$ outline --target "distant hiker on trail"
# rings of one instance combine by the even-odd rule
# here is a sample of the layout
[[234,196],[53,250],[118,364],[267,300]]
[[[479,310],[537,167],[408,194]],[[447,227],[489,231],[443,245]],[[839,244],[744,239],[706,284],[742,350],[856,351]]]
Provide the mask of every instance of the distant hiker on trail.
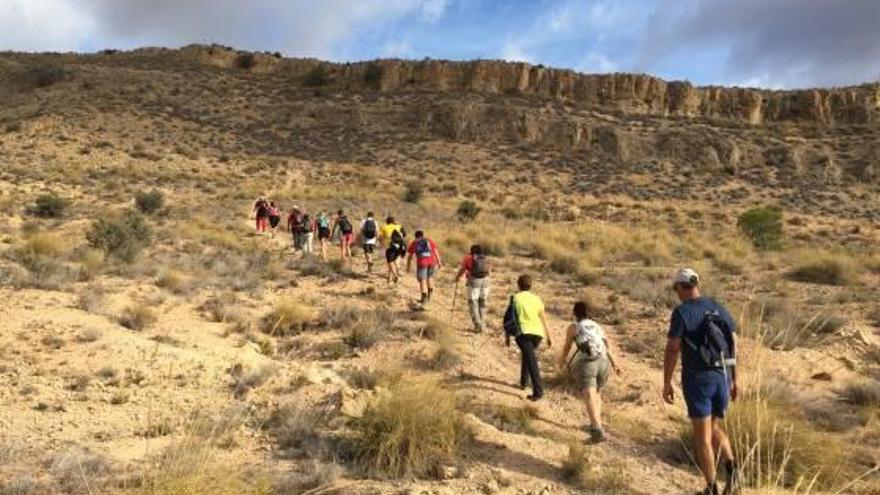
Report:
[[368,272],[372,273],[373,261],[373,255],[378,241],[379,227],[377,221],[375,220],[373,212],[368,212],[366,218],[361,222],[360,229],[363,250]]
[[337,217],[331,235],[335,235],[337,231],[340,233],[340,241],[341,257],[343,261],[351,257],[351,246],[354,240],[354,228],[351,222],[344,213],[343,210],[338,210]]
[[413,257],[417,258],[416,267],[416,276],[419,283],[422,304],[429,302],[433,292],[432,278],[436,270],[442,269],[442,261],[435,242],[424,235],[423,231],[416,231],[414,239],[407,250],[408,254],[407,261],[407,271],[410,271]]
[[456,276],[456,284],[465,274],[469,308],[475,332],[480,333],[485,330],[486,307],[490,289],[488,276],[490,271],[489,261],[480,245],[472,245],[469,253],[464,258]]
[[300,223],[301,247],[304,254],[309,255],[313,254],[313,241],[315,228],[315,224],[307,210],[303,209]]
[[270,201],[269,206],[268,217],[271,229],[271,234],[274,239],[277,226],[279,225],[281,218],[281,213],[275,201]]
[[689,416],[693,426],[695,449],[698,464],[708,486],[701,494],[718,495],[716,460],[717,455],[725,472],[727,479],[723,495],[735,494],[739,487],[739,471],[735,462],[730,442],[721,424],[726,412],[730,399],[736,400],[738,394],[737,377],[735,364],[736,350],[735,323],[726,309],[711,299],[701,297],[698,274],[689,268],[683,268],[674,273],[673,288],[681,302],[672,312],[664,363],[663,381],[663,399],[670,404],[674,402],[673,376],[680,353],[682,358],[682,389]]
[[331,227],[331,222],[330,218],[325,210],[321,210],[318,214],[315,220],[315,229],[321,248],[322,261],[327,262],[327,247],[330,241],[332,232]]
[[[574,322],[568,327],[563,348],[558,361],[558,367],[563,372],[571,372],[576,378],[586,405],[591,424],[589,431],[593,442],[603,442],[606,436],[602,424],[602,400],[599,392],[608,380],[609,368],[620,374],[620,370],[610,352],[603,330],[599,324],[588,318],[587,306],[585,302],[579,301],[574,304],[573,311]],[[576,348],[575,354],[569,362],[568,357],[573,344]]]
[[539,297],[531,292],[532,278],[528,275],[521,275],[517,281],[519,292],[511,296],[508,307],[505,312],[503,328],[509,345],[509,338],[514,337],[515,341],[521,352],[520,388],[525,389],[531,382],[532,394],[528,396],[529,400],[536,401],[542,398],[543,390],[538,361],[537,350],[542,340],[546,335],[548,347],[552,347],[552,340],[548,326],[543,302]]
[[403,227],[395,221],[393,216],[386,217],[386,223],[380,230],[379,236],[381,241],[385,247],[385,257],[388,271],[387,278],[388,283],[398,283],[400,276],[400,272],[398,264],[398,260],[406,256],[407,249],[406,240],[406,233]]
[[288,216],[287,225],[287,230],[291,233],[293,242],[293,249],[299,251],[302,247],[301,227],[302,221],[302,214],[298,206],[293,206]]
[[256,221],[256,232],[261,233],[266,232],[268,228],[269,218],[269,204],[266,198],[260,197],[255,203],[253,209],[253,217]]

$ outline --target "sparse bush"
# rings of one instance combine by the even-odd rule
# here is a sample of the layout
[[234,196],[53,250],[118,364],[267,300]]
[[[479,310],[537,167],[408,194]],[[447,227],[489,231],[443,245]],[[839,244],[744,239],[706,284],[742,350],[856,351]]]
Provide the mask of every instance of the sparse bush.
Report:
[[64,251],[64,242],[60,236],[48,233],[36,233],[28,237],[14,249],[14,257],[28,272],[30,285],[40,288],[53,288],[58,286],[69,277],[71,279],[76,275],[63,267],[60,259]]
[[738,226],[743,233],[750,239],[757,248],[768,250],[781,248],[783,233],[783,213],[782,209],[776,206],[763,206],[750,209],[740,215],[738,222]]
[[390,331],[393,327],[394,323],[394,316],[392,312],[386,308],[377,308],[375,309],[361,312],[357,320],[350,325],[344,339],[345,343],[354,348],[359,349],[365,349],[371,347],[383,339]]
[[561,470],[564,479],[574,485],[584,489],[588,489],[592,492],[605,494],[630,493],[628,478],[622,464],[618,462],[613,462],[603,465],[597,463],[590,459],[589,454],[584,446],[578,443],[570,443],[568,455],[563,461]]
[[141,191],[135,194],[135,205],[140,212],[150,215],[160,210],[164,205],[165,198],[163,191],[156,189],[154,189],[148,192]]
[[279,406],[270,416],[265,425],[269,432],[275,437],[278,447],[289,454],[293,451],[310,456],[317,454],[321,448],[322,441],[319,430],[326,424],[327,417],[319,411],[312,409],[305,409],[299,404],[290,402]]
[[59,218],[63,215],[68,206],[68,202],[63,198],[54,193],[46,193],[37,197],[33,205],[28,209],[28,213],[34,216],[45,218]]
[[95,249],[86,249],[80,260],[79,281],[88,281],[92,279],[101,272],[105,261],[105,254],[103,251]]
[[348,371],[346,375],[347,382],[352,386],[358,389],[369,390],[375,389],[379,381],[380,375],[375,371],[368,368],[355,368]]
[[156,322],[157,317],[152,309],[143,304],[137,304],[127,307],[118,318],[118,323],[122,326],[135,331],[141,331]]
[[356,421],[354,426],[358,436],[356,443],[357,458],[366,471],[373,475],[394,477],[413,476],[437,476],[443,466],[454,463],[463,438],[464,429],[456,404],[455,394],[443,388],[435,381],[411,378],[399,382],[380,395],[365,411],[363,417]]
[[272,312],[263,317],[260,327],[263,332],[270,335],[285,336],[294,335],[304,330],[308,325],[314,321],[314,312],[312,308],[299,301],[287,298],[279,300],[276,304]]
[[135,210],[128,210],[122,214],[107,218],[102,218],[94,222],[86,234],[87,241],[91,247],[102,250],[111,255],[123,261],[130,262],[134,260],[141,250],[149,244],[152,236],[152,231],[143,216]]
[[63,81],[68,78],[68,72],[62,67],[54,65],[43,65],[28,68],[18,75],[19,82],[24,85],[31,88],[45,88]]
[[235,67],[244,70],[249,70],[253,68],[256,64],[256,58],[254,54],[250,53],[240,53],[235,60]]
[[482,210],[474,201],[468,200],[460,202],[456,213],[459,220],[466,223],[474,221]]
[[186,292],[190,287],[190,281],[184,274],[172,269],[168,269],[161,271],[155,282],[156,286],[170,291],[176,294],[180,294]]
[[49,470],[65,493],[87,493],[102,485],[106,477],[112,473],[112,466],[107,459],[86,449],[75,447],[54,455],[50,461]]
[[860,382],[855,382],[848,384],[841,390],[840,395],[846,402],[859,407],[880,407],[880,382],[876,381],[864,381]]
[[800,282],[839,286],[851,285],[857,277],[857,269],[852,260],[841,255],[823,252],[804,253],[799,262],[788,274],[789,279]]
[[326,68],[323,64],[318,64],[311,69],[304,77],[303,84],[308,87],[319,87],[327,85],[329,82],[329,74]]
[[251,370],[239,372],[235,378],[232,387],[235,398],[243,398],[249,391],[258,387],[264,384],[272,377],[277,374],[277,368],[272,365],[266,365]]
[[374,62],[367,65],[364,75],[364,81],[369,85],[376,87],[380,85],[382,78],[384,74],[384,68],[379,64]]
[[423,184],[416,182],[408,182],[405,186],[404,193],[402,199],[406,202],[415,204],[419,203],[423,195],[424,189]]

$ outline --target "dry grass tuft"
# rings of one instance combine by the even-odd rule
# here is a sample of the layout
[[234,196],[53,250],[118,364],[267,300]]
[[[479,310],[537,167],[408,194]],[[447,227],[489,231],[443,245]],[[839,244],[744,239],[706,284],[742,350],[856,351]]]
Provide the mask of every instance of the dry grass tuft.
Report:
[[443,388],[435,381],[413,378],[401,381],[382,394],[366,410],[363,417],[353,425],[358,434],[357,447],[357,458],[365,470],[372,475],[385,477],[422,476],[436,477],[443,466],[454,463],[461,445],[464,429],[456,405],[455,394]]
[[599,464],[591,459],[585,447],[578,443],[570,443],[568,455],[562,464],[562,476],[570,483],[581,488],[596,493],[609,494],[630,493],[629,481],[623,466],[618,462],[610,462],[606,464]]
[[122,326],[137,331],[144,330],[156,322],[158,318],[153,310],[145,304],[133,304],[124,310],[118,318],[118,323]]
[[264,333],[275,336],[286,336],[295,335],[303,331],[309,324],[313,323],[315,317],[313,309],[309,306],[299,301],[288,298],[277,301],[275,307],[270,313],[263,317],[260,327]]
[[853,284],[858,279],[859,267],[852,259],[844,255],[821,251],[804,251],[798,256],[799,262],[788,274],[789,279],[800,282],[838,286],[845,286]]

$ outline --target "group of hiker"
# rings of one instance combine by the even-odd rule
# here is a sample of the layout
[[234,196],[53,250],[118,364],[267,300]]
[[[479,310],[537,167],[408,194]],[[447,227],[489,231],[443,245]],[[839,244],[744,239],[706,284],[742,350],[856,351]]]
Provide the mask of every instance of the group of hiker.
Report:
[[[681,355],[681,387],[694,434],[696,460],[706,482],[702,495],[731,495],[739,490],[739,475],[730,442],[722,425],[730,400],[738,398],[735,324],[728,311],[718,303],[701,295],[699,275],[691,269],[683,268],[675,272],[671,286],[681,303],[672,311],[665,350],[662,398],[670,404],[674,404],[673,376]],[[327,243],[338,235],[342,260],[351,259],[351,247],[359,238],[368,271],[372,270],[374,250],[384,246],[388,282],[398,282],[401,276],[399,262],[405,258],[407,272],[411,271],[414,258],[422,305],[429,303],[434,292],[433,275],[444,266],[437,245],[421,231],[415,231],[413,240],[407,244],[405,229],[390,215],[381,228],[371,211],[360,223],[357,231],[342,209],[331,219],[323,209],[313,219],[308,212],[295,206],[289,211],[287,228],[293,235],[294,249],[312,254],[312,237],[316,234],[321,242],[321,257],[326,260]],[[603,426],[601,392],[612,372],[621,373],[621,369],[610,348],[602,326],[591,318],[590,309],[585,301],[575,301],[571,311],[571,323],[566,327],[564,342],[557,360],[558,367],[569,372],[575,379],[590,420],[588,431],[592,442],[603,442],[607,437]],[[538,357],[541,344],[545,341],[549,349],[553,345],[543,300],[532,291],[533,278],[525,273],[516,280],[517,291],[510,296],[501,324],[507,345],[513,340],[520,351],[520,389],[532,388],[528,400],[542,400],[544,392]],[[488,329],[487,312],[492,266],[483,246],[472,245],[460,264],[455,276],[456,288],[462,279],[466,280],[466,295],[474,332],[481,333]],[[280,214],[275,203],[261,198],[254,208],[258,233],[273,229],[280,223]],[[723,491],[718,491],[718,461],[727,479]]]

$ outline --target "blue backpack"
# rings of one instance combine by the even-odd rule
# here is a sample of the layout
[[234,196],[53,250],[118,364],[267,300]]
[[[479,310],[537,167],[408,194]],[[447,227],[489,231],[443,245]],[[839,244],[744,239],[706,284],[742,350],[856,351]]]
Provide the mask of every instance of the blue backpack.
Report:
[[510,296],[509,303],[504,314],[503,321],[503,327],[506,337],[516,337],[522,334],[514,296]]

